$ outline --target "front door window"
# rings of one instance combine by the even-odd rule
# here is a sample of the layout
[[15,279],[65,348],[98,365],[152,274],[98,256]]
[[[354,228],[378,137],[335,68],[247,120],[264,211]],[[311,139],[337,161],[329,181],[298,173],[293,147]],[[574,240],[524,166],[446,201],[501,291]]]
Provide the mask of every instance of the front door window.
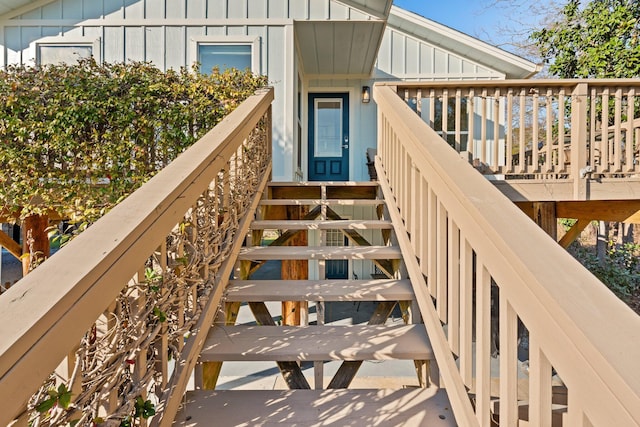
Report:
[[308,151],[309,159],[309,180],[316,181],[345,181],[349,179],[349,126],[348,93],[316,93],[309,95],[309,147]]

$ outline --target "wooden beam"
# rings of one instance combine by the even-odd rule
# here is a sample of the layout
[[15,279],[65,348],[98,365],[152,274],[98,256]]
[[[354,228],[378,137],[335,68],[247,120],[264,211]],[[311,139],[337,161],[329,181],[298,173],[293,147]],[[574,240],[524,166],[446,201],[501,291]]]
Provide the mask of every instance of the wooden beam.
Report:
[[533,207],[534,221],[548,234],[556,241],[557,239],[557,218],[555,202],[534,202]]
[[[339,368],[330,382],[327,388],[331,389],[348,388],[357,373],[363,362],[361,361],[344,361]],[[393,311],[397,301],[385,301],[378,304],[367,325],[380,325],[384,324]]]
[[577,239],[581,232],[585,229],[587,225],[591,223],[591,220],[582,219],[578,219],[576,223],[570,228],[560,240],[559,243],[563,248],[567,248]]
[[608,221],[640,223],[640,200],[612,200],[608,201],[593,201],[581,202],[575,201],[557,202],[557,216],[561,218],[567,218]]
[[[310,389],[310,385],[304,376],[300,367],[296,361],[276,361],[278,367],[285,381],[290,389]],[[277,326],[264,302],[250,302],[249,306],[258,324],[265,326]]]
[[[560,201],[556,202],[556,216],[559,218],[565,218],[608,221],[617,222],[640,223],[640,200],[593,200],[589,201]],[[525,202],[514,202],[524,213],[533,219],[533,208],[534,202],[529,201]]]
[[[374,259],[373,262],[388,278],[393,278],[396,270],[396,267],[391,260],[385,259]],[[355,230],[344,229],[339,230],[352,242],[359,246],[371,246],[371,244]],[[332,209],[327,206],[327,218],[331,220],[342,220],[344,219]],[[388,230],[390,234],[390,230]]]
[[22,254],[22,249],[20,245],[16,242],[9,236],[0,229],[0,246],[4,247],[11,254],[16,258],[20,259]]

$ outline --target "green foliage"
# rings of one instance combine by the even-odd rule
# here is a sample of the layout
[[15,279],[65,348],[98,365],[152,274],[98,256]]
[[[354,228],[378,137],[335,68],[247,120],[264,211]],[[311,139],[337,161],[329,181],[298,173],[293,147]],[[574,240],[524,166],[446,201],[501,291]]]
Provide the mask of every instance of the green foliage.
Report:
[[71,402],[72,393],[68,390],[65,384],[60,384],[57,389],[53,388],[48,391],[48,398],[40,402],[35,408],[38,413],[45,413],[55,407],[60,407],[67,410]]
[[42,67],[9,66],[0,76],[0,169],[11,172],[0,175],[0,210],[19,211],[22,218],[51,209],[80,223],[91,223],[150,178],[201,137],[256,89],[266,84],[266,78],[235,70],[202,75],[196,69],[162,72],[148,63],[110,64],[100,65],[90,58],[73,65],[50,65]]
[[636,0],[592,0],[583,5],[582,0],[569,0],[556,21],[550,26],[532,34],[531,39],[537,46],[545,63],[549,65],[550,73],[561,78],[623,78],[640,76],[640,3]]
[[578,246],[575,252],[576,258],[588,269],[615,293],[618,297],[625,301],[640,289],[640,244],[630,243],[619,245],[609,242],[607,253],[607,259],[603,262],[599,259],[595,253],[584,247]]
[[139,419],[147,419],[155,414],[155,405],[149,400],[144,400],[139,395],[136,399],[134,410],[134,414],[132,416],[128,416],[120,422],[120,427],[131,427],[137,424],[134,422]]

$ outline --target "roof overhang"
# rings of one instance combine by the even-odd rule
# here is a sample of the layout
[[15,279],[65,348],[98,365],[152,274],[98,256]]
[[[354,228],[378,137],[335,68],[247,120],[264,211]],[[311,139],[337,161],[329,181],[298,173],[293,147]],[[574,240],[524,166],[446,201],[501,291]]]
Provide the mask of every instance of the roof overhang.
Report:
[[34,9],[45,5],[51,3],[56,0],[0,0],[0,19],[9,19]]
[[403,9],[393,6],[388,21],[389,27],[414,35],[432,44],[459,55],[465,57],[491,69],[504,73],[507,79],[517,79],[528,78],[540,71],[541,67],[532,62],[458,31]]
[[373,70],[386,25],[384,20],[348,21],[336,21],[324,20],[322,21],[294,21],[294,28],[298,48],[305,74],[309,76],[329,75],[334,76],[370,76]]

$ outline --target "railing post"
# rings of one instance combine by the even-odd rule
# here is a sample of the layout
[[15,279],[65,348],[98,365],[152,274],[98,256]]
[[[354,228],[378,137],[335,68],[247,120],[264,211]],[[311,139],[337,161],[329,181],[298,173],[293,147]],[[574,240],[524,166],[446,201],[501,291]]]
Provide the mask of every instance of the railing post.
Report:
[[574,200],[586,200],[587,196],[587,182],[586,178],[587,156],[587,131],[588,83],[578,83],[572,92],[571,109],[571,175],[573,179]]

